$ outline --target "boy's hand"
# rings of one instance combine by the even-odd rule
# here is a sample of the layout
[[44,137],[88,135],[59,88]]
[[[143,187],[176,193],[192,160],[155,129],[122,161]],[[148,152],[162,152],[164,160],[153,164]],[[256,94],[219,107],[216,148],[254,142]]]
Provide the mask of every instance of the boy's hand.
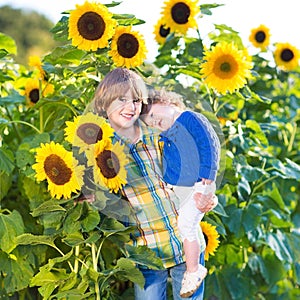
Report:
[[201,211],[199,212],[206,213],[212,210],[218,203],[218,199],[215,195],[211,193],[207,194],[206,195],[198,192],[197,191],[194,195],[194,199],[196,204],[197,209]]

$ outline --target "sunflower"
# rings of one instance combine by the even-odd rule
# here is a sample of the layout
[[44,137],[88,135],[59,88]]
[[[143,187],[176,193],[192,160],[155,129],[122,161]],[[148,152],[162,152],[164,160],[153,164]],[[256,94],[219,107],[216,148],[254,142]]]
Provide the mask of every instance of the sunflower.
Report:
[[209,258],[209,255],[214,255],[214,253],[219,245],[220,241],[218,240],[219,236],[218,232],[216,230],[216,226],[214,226],[205,221],[201,221],[200,224],[206,242],[205,259],[206,260],[210,259]]
[[95,51],[99,48],[104,48],[108,46],[109,41],[113,35],[117,22],[112,17],[113,15],[109,11],[107,7],[99,3],[90,3],[87,1],[82,5],[77,5],[75,10],[71,11],[69,19],[69,38],[72,39],[72,45],[76,46],[80,49],[85,50],[90,50]]
[[111,48],[109,54],[112,58],[114,62],[117,67],[121,67],[132,68],[141,65],[146,57],[147,50],[145,44],[145,42],[142,36],[138,32],[132,31],[131,26],[119,26],[116,30],[115,34],[112,39]]
[[93,166],[93,173],[95,182],[101,186],[105,186],[111,191],[117,193],[120,188],[126,183],[126,174],[125,165],[129,162],[124,152],[123,153],[124,147],[120,143],[112,144],[110,140],[101,140],[91,147],[86,153],[88,161],[88,166]]
[[278,67],[286,71],[290,71],[295,69],[298,65],[300,56],[300,52],[297,48],[293,46],[288,43],[276,43],[276,48],[273,55],[276,63]]
[[270,40],[270,29],[263,25],[260,25],[260,26],[251,30],[251,35],[250,33],[249,39],[255,47],[260,48],[263,52],[269,46]]
[[65,139],[73,145],[80,148],[79,153],[83,152],[89,145],[94,144],[103,139],[108,139],[114,135],[114,131],[110,125],[106,121],[104,118],[90,112],[85,115],[74,117],[74,121],[66,121],[65,135]]
[[[54,91],[54,86],[48,82],[42,81],[36,78],[28,78],[26,81],[25,86],[25,90],[23,93],[26,97],[27,102],[28,106],[32,106],[37,103],[40,99],[40,94],[45,97],[53,93]],[[40,87],[41,89],[42,87],[42,92],[40,93]]]
[[156,24],[154,28],[154,32],[153,32],[155,36],[155,41],[156,39],[157,43],[161,45],[164,44],[167,37],[170,33],[170,28],[166,26],[165,22],[164,21],[162,17]]
[[205,83],[211,88],[216,89],[219,93],[224,94],[228,91],[231,93],[236,90],[242,87],[246,84],[246,79],[251,77],[251,73],[250,70],[252,67],[251,59],[246,50],[240,50],[232,43],[221,42],[215,46],[210,50],[206,50],[204,53],[204,58],[205,62],[201,65],[201,74],[204,79],[204,83]]
[[78,161],[72,157],[72,153],[68,151],[61,145],[53,142],[46,144],[41,144],[40,148],[37,149],[35,158],[36,162],[32,167],[36,172],[35,178],[39,181],[47,180],[48,184],[48,189],[50,192],[52,197],[59,199],[62,197],[69,199],[72,192],[77,193],[81,188],[83,184],[83,180],[84,166],[78,165]]
[[172,32],[179,32],[183,34],[187,32],[189,28],[197,28],[196,16],[200,13],[200,8],[198,4],[197,6],[197,1],[189,0],[180,0],[182,1],[174,0],[169,0],[164,3],[165,5],[162,12],[163,18],[168,26]]
[[30,56],[29,59],[29,63],[28,61],[29,66],[33,67],[37,69],[39,73],[39,78],[43,80],[44,79],[46,74],[42,67],[42,63],[39,57],[40,56]]

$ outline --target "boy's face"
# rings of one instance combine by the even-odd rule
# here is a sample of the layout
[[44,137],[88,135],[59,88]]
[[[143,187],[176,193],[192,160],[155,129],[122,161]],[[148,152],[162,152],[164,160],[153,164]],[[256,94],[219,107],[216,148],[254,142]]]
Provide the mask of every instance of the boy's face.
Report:
[[142,100],[136,99],[133,97],[132,93],[129,89],[124,95],[114,100],[110,105],[107,110],[107,115],[111,126],[117,131],[123,132],[124,130],[129,129],[133,127],[140,114],[142,105]]
[[175,108],[169,105],[165,105],[160,103],[156,103],[151,106],[151,108],[148,113],[142,116],[143,121],[149,126],[154,127],[158,129],[163,131],[169,129],[173,124],[175,120],[174,117],[175,112]]

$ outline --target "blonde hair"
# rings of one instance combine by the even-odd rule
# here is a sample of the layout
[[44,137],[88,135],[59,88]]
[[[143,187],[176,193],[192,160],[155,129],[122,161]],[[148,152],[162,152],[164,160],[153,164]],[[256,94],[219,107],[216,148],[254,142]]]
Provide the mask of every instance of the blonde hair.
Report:
[[147,114],[150,110],[152,105],[158,103],[164,105],[169,105],[177,107],[181,110],[185,110],[186,108],[183,97],[179,94],[173,91],[167,91],[167,90],[163,88],[159,90],[155,89],[151,87],[148,91],[148,102],[147,104],[143,104],[142,113],[143,114]]
[[124,96],[128,90],[131,90],[134,97],[141,100],[145,103],[147,103],[148,92],[144,81],[140,75],[131,70],[124,68],[116,68],[108,73],[99,84],[96,90],[92,103],[94,112],[102,116],[106,116],[106,111],[112,102],[118,98]]

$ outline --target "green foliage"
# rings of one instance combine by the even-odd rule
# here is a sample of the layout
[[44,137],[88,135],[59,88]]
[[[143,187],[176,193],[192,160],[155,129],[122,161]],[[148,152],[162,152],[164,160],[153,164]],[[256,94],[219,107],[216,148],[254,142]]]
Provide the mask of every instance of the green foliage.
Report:
[[[15,58],[18,63],[27,64],[29,55],[41,55],[49,51],[58,44],[51,36],[50,30],[53,26],[52,22],[44,16],[32,11],[23,11],[19,9],[15,9],[7,5],[0,7],[0,24],[1,32],[13,38],[13,43],[16,43],[17,47],[13,52],[9,51],[11,53],[15,55]],[[6,47],[11,44],[6,42]],[[2,38],[2,34],[0,37],[0,45]]]
[[[3,66],[0,72],[0,142],[0,297],[29,297],[35,294],[37,299],[128,299],[133,282],[143,287],[144,280],[136,265],[158,269],[162,268],[161,261],[146,247],[134,247],[128,243],[133,229],[126,227],[118,221],[99,212],[109,205],[113,205],[121,199],[104,193],[97,194],[97,201],[91,204],[77,199],[63,200],[51,199],[45,182],[37,183],[33,169],[35,149],[42,143],[47,143],[53,140],[63,143],[65,122],[82,113],[92,98],[98,82],[113,66],[106,54],[108,49],[88,52],[74,48],[67,39],[68,16],[64,16],[51,30],[54,36],[63,45],[55,46],[43,57],[42,64],[48,82],[54,85],[54,94],[41,98],[35,106],[28,107],[20,89],[20,82],[31,76],[32,72],[14,61],[17,40],[12,39],[13,34],[0,34],[0,58]],[[206,88],[198,70],[203,58],[204,43],[197,31],[198,37],[170,35],[164,45],[160,47],[158,55],[153,65],[145,65],[136,70],[145,76],[147,83],[159,86],[163,85],[184,95],[188,107],[204,114],[214,121],[219,120],[218,130],[223,148],[218,192],[219,204],[214,211],[206,215],[205,219],[216,227],[220,237],[220,246],[207,263],[209,274],[206,280],[205,299],[266,299],[299,299],[300,269],[300,207],[299,202],[300,192],[300,133],[299,129],[300,99],[298,88],[300,84],[299,68],[292,72],[281,71],[260,53],[253,55],[253,76],[244,88],[232,94],[221,95]],[[210,37],[212,45],[220,41],[235,41],[242,49],[243,43],[236,30],[221,23]],[[143,24],[134,15],[114,15],[123,24]],[[218,4],[201,6],[203,15],[209,15]],[[40,36],[28,26],[25,31],[34,37]],[[190,84],[183,84],[185,78]],[[114,1],[111,6],[119,5]]]

